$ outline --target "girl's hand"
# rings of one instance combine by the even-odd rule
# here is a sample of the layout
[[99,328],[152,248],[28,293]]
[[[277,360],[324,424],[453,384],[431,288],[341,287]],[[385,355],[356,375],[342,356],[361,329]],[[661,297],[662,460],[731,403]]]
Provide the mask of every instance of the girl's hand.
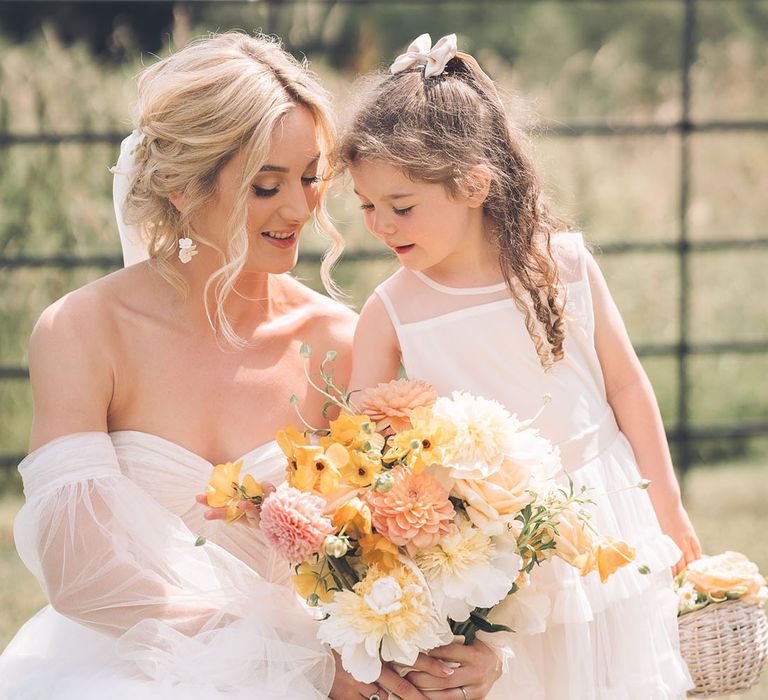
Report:
[[[226,518],[227,512],[227,507],[215,508],[208,506],[207,497],[205,494],[200,494],[195,497],[197,502],[207,507],[203,517],[207,520],[222,520]],[[256,506],[251,502],[246,500],[240,500],[237,505],[244,511],[246,523],[258,528],[260,516],[260,508]],[[271,484],[267,483],[262,485],[263,491],[263,497],[265,498],[275,490],[275,486]]]
[[687,513],[681,504],[674,508],[658,512],[659,521],[663,532],[673,539],[682,552],[682,557],[673,568],[673,575],[677,575],[682,569],[701,557],[701,546]]
[[[382,672],[376,684],[366,684],[355,680],[353,676],[343,669],[340,657],[334,650],[333,652],[336,668],[336,673],[330,695],[331,700],[360,700],[369,698],[374,695],[378,695],[382,700],[386,700],[391,694],[403,700],[428,700],[428,697],[423,694],[408,681],[393,670],[385,663],[382,668]],[[432,664],[431,668],[436,668]]]
[[[486,697],[495,682],[501,676],[501,661],[493,650],[481,641],[475,640],[471,645],[465,645],[456,642],[431,650],[428,658],[460,664],[450,675],[431,670],[427,672],[420,670],[410,672],[406,677],[410,681],[431,700],[481,700]],[[418,660],[415,667],[419,669]]]

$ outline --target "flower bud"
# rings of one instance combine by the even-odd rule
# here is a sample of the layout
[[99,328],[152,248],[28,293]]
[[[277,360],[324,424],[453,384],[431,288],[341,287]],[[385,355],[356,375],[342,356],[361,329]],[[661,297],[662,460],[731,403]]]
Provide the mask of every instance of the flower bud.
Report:
[[638,572],[643,575],[647,575],[651,573],[651,568],[644,564],[639,566],[638,567]]
[[383,472],[378,474],[374,482],[374,490],[380,493],[386,493],[392,489],[394,485],[394,478],[389,472]]
[[308,605],[312,607],[316,607],[319,605],[320,599],[319,595],[316,593],[311,593],[306,600]]
[[651,481],[647,479],[641,479],[637,484],[640,489],[647,490],[651,483]]
[[325,554],[333,558],[341,558],[346,554],[349,548],[347,542],[343,539],[333,535],[330,535],[326,537],[324,544]]

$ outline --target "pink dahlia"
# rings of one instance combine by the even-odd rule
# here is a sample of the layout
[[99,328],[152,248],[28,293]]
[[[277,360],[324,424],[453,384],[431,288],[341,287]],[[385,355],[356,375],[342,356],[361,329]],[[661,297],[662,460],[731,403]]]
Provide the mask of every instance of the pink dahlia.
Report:
[[374,388],[370,388],[362,392],[355,401],[358,408],[376,422],[378,427],[390,427],[397,433],[411,428],[410,413],[414,408],[432,406],[437,398],[437,393],[433,387],[424,381],[416,380],[399,379],[384,383],[380,383]]
[[415,550],[433,547],[449,530],[449,524],[454,516],[454,507],[450,501],[448,492],[427,472],[416,474],[405,468],[399,467],[391,471],[394,481],[393,487],[385,493],[369,491],[366,497],[371,508],[373,523],[377,531],[394,544],[406,547],[412,554]]
[[320,498],[310,493],[302,491],[283,483],[279,488],[266,499],[261,507],[260,527],[269,543],[287,560],[292,563],[299,563],[305,560],[314,552],[319,551],[327,535],[333,533],[334,529],[329,519],[323,516],[325,502]]

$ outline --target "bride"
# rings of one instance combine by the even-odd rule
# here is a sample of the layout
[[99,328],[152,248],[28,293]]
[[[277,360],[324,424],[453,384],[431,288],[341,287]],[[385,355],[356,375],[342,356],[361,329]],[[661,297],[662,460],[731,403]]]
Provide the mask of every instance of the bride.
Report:
[[[331,287],[329,268],[342,246],[325,213],[323,199],[333,128],[325,93],[306,70],[270,40],[229,32],[194,43],[145,70],[140,77],[136,132],[125,144],[119,168],[118,215],[126,220],[126,263],[149,257],[67,295],[43,312],[30,340],[29,360],[35,408],[29,455],[20,465],[26,500],[14,526],[18,552],[42,585],[51,603],[22,628],[0,659],[0,697],[16,700],[94,698],[237,700],[369,697],[386,688],[409,700],[425,698],[412,685],[387,668],[376,685],[356,683],[316,639],[313,623],[286,584],[289,572],[248,525],[207,519],[194,495],[203,491],[214,464],[239,461],[258,481],[281,481],[284,461],[271,436],[296,419],[289,395],[298,393],[298,409],[312,422],[321,422],[322,397],[305,387],[299,348],[306,341],[321,359],[331,349],[339,351],[336,376],[346,380],[355,315],[344,306],[308,289],[286,273],[295,266],[300,232],[312,213],[334,244],[321,272],[327,288]],[[439,670],[439,661],[423,658],[422,670]]]

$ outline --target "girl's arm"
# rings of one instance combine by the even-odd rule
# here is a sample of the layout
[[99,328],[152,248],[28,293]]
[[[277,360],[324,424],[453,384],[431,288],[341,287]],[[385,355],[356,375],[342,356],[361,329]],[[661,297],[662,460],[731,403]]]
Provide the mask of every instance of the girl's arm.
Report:
[[596,262],[588,255],[587,270],[592,293],[595,318],[595,345],[603,373],[608,401],[615,415],[619,427],[631,444],[642,476],[650,481],[649,494],[663,531],[673,539],[683,553],[674,573],[701,556],[700,543],[682,503],[680,489],[675,475],[659,408],[649,380],[634,350],[619,312]]
[[401,353],[396,332],[382,300],[374,293],[368,300],[361,311],[355,332],[353,344],[352,374],[349,385],[350,389],[366,389],[397,378],[401,360]]

